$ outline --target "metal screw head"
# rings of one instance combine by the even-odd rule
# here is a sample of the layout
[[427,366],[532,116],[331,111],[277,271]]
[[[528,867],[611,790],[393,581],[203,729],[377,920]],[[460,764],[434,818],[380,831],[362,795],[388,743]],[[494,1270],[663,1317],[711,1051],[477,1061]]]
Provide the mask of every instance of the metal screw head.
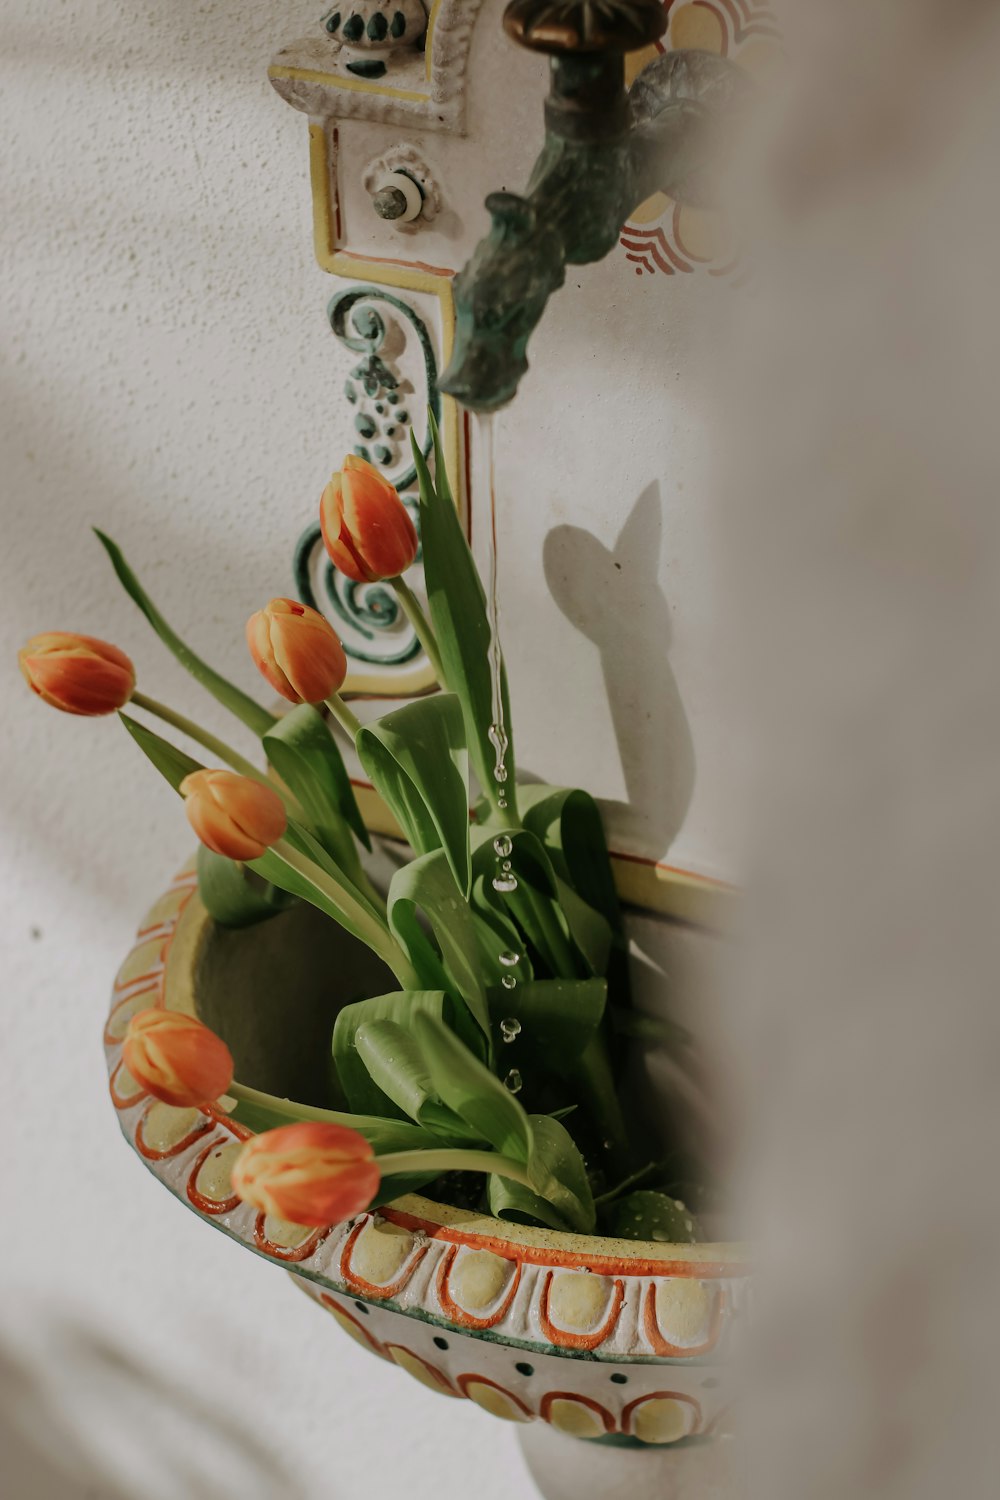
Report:
[[397,220],[405,214],[407,209],[407,200],[401,189],[391,186],[379,190],[373,197],[373,206],[379,217],[385,220]]

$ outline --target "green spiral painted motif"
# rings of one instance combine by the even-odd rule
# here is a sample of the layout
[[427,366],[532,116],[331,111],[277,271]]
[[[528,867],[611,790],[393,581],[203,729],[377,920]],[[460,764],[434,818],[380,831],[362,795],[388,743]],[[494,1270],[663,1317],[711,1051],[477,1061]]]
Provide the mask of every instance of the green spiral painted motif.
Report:
[[[409,433],[412,421],[398,375],[381,353],[389,328],[374,303],[384,303],[401,315],[415,332],[422,355],[426,390],[426,407],[440,422],[441,408],[436,357],[427,328],[414,309],[388,291],[371,285],[352,287],[332,297],[327,314],[333,334],[346,348],[363,356],[350,373],[344,389],[345,399],[357,408],[354,423],[356,453],[379,469],[390,469],[400,453],[409,453]],[[380,636],[397,629],[402,613],[394,592],[383,583],[358,583],[343,576],[328,558],[323,558],[321,591],[324,603],[350,631],[342,641],[348,657],[372,665],[397,666],[413,659],[421,650],[414,631],[408,630],[400,648],[385,655],[372,648]],[[300,536],[293,557],[294,584],[301,601],[314,608],[322,608],[313,585],[313,560],[322,540],[319,522],[312,522]],[[416,470],[412,462],[392,482],[400,492],[416,485]],[[417,496],[402,495],[404,501],[419,532]],[[429,456],[432,440],[429,424],[420,448]]]

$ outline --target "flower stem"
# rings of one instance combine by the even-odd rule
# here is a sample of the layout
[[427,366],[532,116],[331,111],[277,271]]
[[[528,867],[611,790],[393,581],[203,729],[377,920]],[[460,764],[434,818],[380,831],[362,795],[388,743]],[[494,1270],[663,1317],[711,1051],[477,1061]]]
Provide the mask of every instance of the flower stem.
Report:
[[268,777],[231,747],[193,721],[173,710],[166,705],[136,690],[130,700],[132,706],[149,712],[194,740],[213,755],[224,761],[236,772],[260,782],[268,783]]
[[433,629],[419,601],[401,575],[389,580],[396,593],[402,607],[410,622],[431,665],[439,684],[445,687],[445,674]]
[[347,733],[353,744],[362,727],[361,722],[344,701],[338,693],[334,693],[326,701],[329,708],[337,720]]
[[376,1162],[383,1176],[428,1173],[438,1174],[453,1171],[465,1171],[499,1175],[522,1184],[535,1191],[525,1165],[496,1153],[458,1148],[442,1148],[395,1152],[376,1157]]

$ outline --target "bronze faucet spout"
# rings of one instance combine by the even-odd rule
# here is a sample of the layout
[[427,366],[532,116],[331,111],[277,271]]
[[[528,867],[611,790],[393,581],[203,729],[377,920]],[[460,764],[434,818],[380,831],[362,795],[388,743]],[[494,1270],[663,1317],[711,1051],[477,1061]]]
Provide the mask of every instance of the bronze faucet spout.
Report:
[[667,20],[659,0],[611,0],[599,10],[585,0],[513,0],[504,17],[505,29],[523,45],[552,53],[550,92],[545,105],[546,138],[524,196],[503,192],[486,198],[492,227],[455,280],[456,334],[451,360],[440,387],[473,410],[492,411],[510,402],[528,365],[526,346],[551,294],[564,283],[566,265],[600,261],[614,246],[631,211],[658,187],[682,201],[703,203],[710,194],[707,170],[721,120],[731,121],[749,86],[745,77],[732,63],[704,52],[664,53],[643,71],[628,92],[624,82],[624,52],[646,45],[662,33]]

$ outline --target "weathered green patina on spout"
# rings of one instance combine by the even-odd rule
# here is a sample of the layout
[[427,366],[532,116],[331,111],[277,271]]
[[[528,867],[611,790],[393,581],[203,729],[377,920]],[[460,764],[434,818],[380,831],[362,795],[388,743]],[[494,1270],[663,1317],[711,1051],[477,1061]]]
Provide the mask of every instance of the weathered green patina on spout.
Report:
[[496,192],[485,199],[493,225],[455,281],[456,332],[454,353],[440,387],[471,409],[490,412],[510,402],[528,365],[525,348],[551,294],[564,283],[566,265],[597,262],[612,250],[630,213],[656,189],[686,203],[703,204],[711,197],[711,166],[749,88],[745,76],[732,64],[707,52],[664,52],[625,90],[624,55],[654,42],[666,28],[666,12],[658,0],[513,0],[504,14],[504,28],[522,45],[551,54],[551,88],[545,106],[546,140],[524,195]]

